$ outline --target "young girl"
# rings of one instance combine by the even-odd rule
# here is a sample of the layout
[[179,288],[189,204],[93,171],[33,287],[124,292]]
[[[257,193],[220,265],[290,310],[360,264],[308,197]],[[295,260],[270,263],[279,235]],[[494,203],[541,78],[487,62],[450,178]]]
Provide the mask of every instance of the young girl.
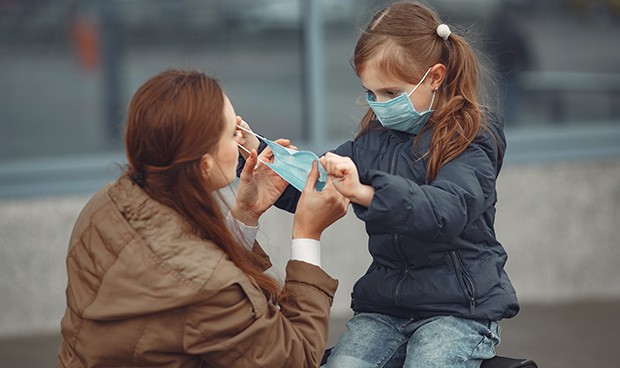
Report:
[[[428,7],[412,2],[398,2],[378,12],[360,37],[354,52],[353,65],[365,89],[370,108],[361,123],[361,129],[355,140],[345,143],[320,159],[337,190],[352,202],[356,215],[365,222],[369,240],[368,248],[373,260],[365,275],[353,287],[351,306],[355,313],[327,361],[325,367],[479,367],[482,361],[492,357],[500,340],[498,320],[515,316],[519,309],[515,292],[504,269],[507,256],[494,231],[496,180],[502,164],[505,142],[501,121],[483,109],[479,100],[479,64],[471,48],[463,38],[455,34]],[[298,194],[289,186],[276,205],[293,211]]]

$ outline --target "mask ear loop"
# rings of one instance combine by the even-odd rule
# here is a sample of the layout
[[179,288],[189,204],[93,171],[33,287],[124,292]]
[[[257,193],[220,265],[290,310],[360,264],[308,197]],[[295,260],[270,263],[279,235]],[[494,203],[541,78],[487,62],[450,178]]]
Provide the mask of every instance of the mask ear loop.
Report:
[[[243,127],[239,125],[236,127],[246,132],[251,134],[264,141],[267,139],[258,134],[253,132],[250,130]],[[238,147],[245,151],[246,153],[251,154],[251,152],[245,147],[237,143]],[[263,162],[261,163],[268,164],[259,157],[257,156],[258,161]]]
[[436,94],[438,90],[438,88],[436,88],[433,90],[432,99],[428,110],[432,110],[433,108],[434,101]]
[[262,140],[264,141],[268,140],[266,138],[254,132],[239,125],[237,125],[237,128],[242,130],[253,135]]
[[[237,143],[238,147],[245,151],[246,153],[251,154],[251,153],[248,149],[241,145]],[[267,162],[266,162],[259,157],[257,156],[258,161],[262,162],[263,164],[267,164]]]
[[432,67],[428,69],[424,75],[420,80],[416,86],[414,87],[412,91],[407,94],[408,97],[410,97],[417,89],[423,82],[426,78],[432,69]]
[[342,178],[340,178],[333,180],[329,183],[324,186],[322,190],[324,190],[336,182],[337,182],[341,181],[345,179],[343,176]]

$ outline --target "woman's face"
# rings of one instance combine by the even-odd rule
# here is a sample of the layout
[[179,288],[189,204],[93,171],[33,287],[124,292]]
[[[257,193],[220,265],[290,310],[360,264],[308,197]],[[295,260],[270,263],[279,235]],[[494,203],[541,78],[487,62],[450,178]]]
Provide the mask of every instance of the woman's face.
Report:
[[[405,81],[394,79],[388,76],[376,67],[376,63],[371,61],[361,70],[360,79],[364,88],[373,94],[377,102],[384,102],[392,99],[404,93],[410,93],[415,87],[420,80],[410,81]],[[417,111],[423,111],[428,110],[432,99],[433,91],[429,74],[420,85],[409,97]]]
[[239,135],[237,128],[236,114],[233,107],[228,97],[224,94],[224,106],[223,110],[224,120],[224,128],[218,142],[216,151],[212,155],[210,163],[207,167],[208,173],[207,177],[211,187],[215,190],[225,187],[234,181],[236,176],[236,169],[238,161],[238,149]]

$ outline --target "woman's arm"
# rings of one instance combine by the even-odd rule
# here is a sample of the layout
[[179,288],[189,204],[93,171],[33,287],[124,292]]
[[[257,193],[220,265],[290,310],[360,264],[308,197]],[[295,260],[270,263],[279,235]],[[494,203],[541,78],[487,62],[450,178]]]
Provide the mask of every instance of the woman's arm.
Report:
[[[338,283],[318,267],[305,262],[289,261],[286,270],[286,279],[282,293],[286,297],[277,305],[270,303],[261,292],[248,280],[240,279],[214,292],[211,297],[191,307],[186,320],[185,335],[183,345],[188,353],[198,355],[212,367],[318,367],[326,345],[331,304]],[[214,275],[208,286],[223,282],[221,277]],[[234,276],[226,269],[217,269],[218,275]]]
[[[266,367],[317,367],[323,355],[328,334],[329,313],[337,283],[316,265],[302,257],[301,261],[290,260],[286,269],[286,278],[281,300],[277,306],[269,302],[257,287],[227,260],[222,260],[207,287],[225,285],[205,301],[193,306],[187,322],[185,346],[189,346],[188,353],[201,355],[210,366],[219,367],[247,366]],[[319,176],[317,163],[314,163],[298,205],[298,211],[295,215],[293,231],[293,241],[310,241],[317,244],[323,231],[346,213],[348,202],[332,187],[319,192],[314,189]]]

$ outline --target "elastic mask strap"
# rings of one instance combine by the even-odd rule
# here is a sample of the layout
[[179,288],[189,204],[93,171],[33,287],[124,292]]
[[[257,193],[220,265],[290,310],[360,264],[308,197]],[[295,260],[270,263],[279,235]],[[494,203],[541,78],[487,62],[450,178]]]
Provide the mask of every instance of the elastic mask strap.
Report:
[[411,95],[423,82],[427,76],[430,72],[432,68],[429,68],[417,85],[416,85],[410,93],[408,93],[408,96],[412,96]]
[[267,139],[260,135],[239,125],[237,125],[237,129],[238,128],[246,132],[251,134],[264,141],[267,141]]
[[433,105],[434,101],[437,91],[437,89],[434,89],[433,92],[432,99],[429,107],[428,110],[432,110]]
[[[251,150],[250,152],[248,149],[241,145],[237,143],[238,147],[245,151],[246,153],[251,154]],[[262,162],[262,163],[266,164],[268,163],[264,161],[259,157],[257,156],[258,161]]]
[[[269,141],[268,140],[262,136],[247,129],[241,126],[237,125],[237,129],[238,128],[257,137],[265,142]],[[246,153],[251,154],[251,153],[248,149],[241,145],[237,143],[238,147],[245,151]],[[271,164],[267,162],[266,162],[259,157],[257,156],[258,161],[259,161],[265,164]],[[274,159],[275,157],[275,152],[274,154]],[[275,142],[274,142],[274,143],[278,144]]]

